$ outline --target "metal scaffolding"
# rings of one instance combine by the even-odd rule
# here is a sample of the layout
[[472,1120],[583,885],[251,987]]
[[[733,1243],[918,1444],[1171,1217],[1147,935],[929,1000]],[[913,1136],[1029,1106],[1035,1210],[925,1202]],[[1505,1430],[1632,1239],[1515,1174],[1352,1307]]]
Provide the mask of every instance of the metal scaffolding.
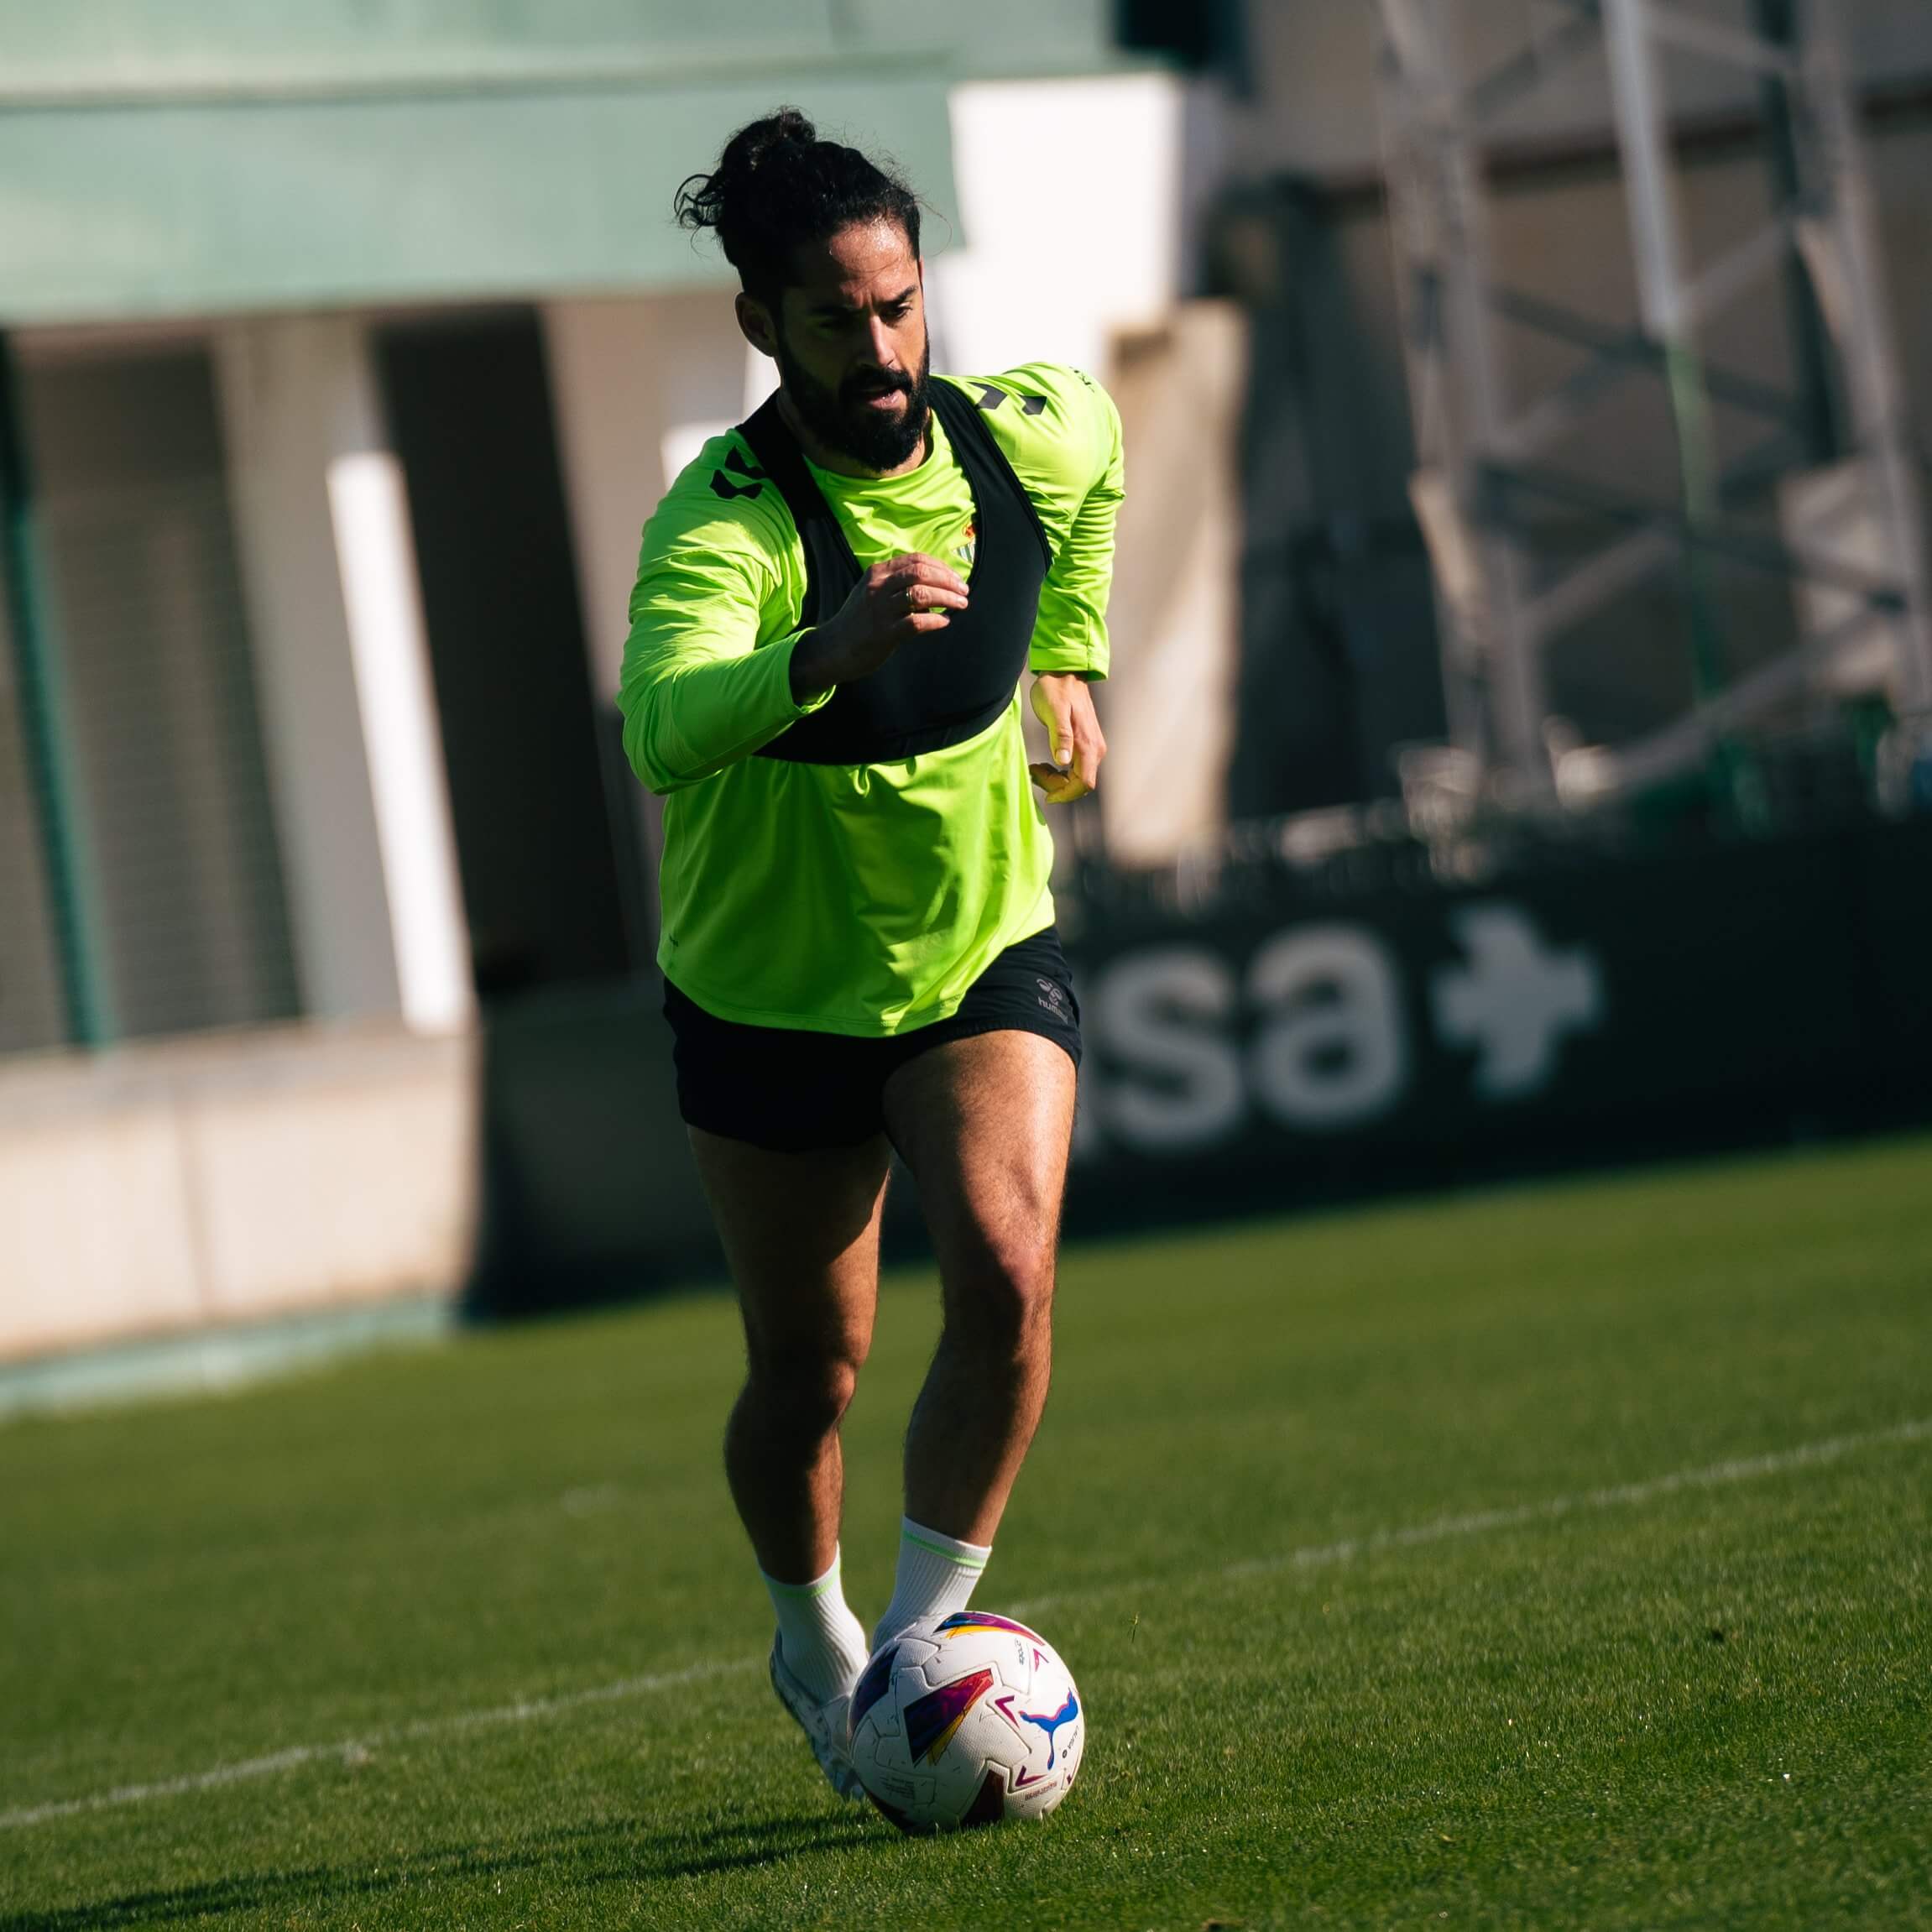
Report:
[[[1688,713],[1647,739],[1585,758],[1590,792],[1626,793],[1705,763],[1737,732],[1803,691],[1879,631],[1889,639],[1888,685],[1902,714],[1932,716],[1932,605],[1916,460],[1909,439],[1856,114],[1839,60],[1831,0],[1757,0],[1750,30],[1662,0],[1551,0],[1549,23],[1508,59],[1473,80],[1460,79],[1451,38],[1454,0],[1380,0],[1383,141],[1418,462],[1410,491],[1434,567],[1449,736],[1466,788],[1533,806],[1579,794],[1553,750],[1543,659],[1550,639],[1667,565],[1679,569],[1691,639],[1693,703]],[[1637,327],[1577,314],[1501,285],[1492,269],[1482,148],[1502,115],[1560,69],[1605,59],[1636,273]],[[1757,81],[1777,205],[1763,226],[1694,269],[1685,243],[1662,62],[1674,46]],[[1614,386],[1647,373],[1663,380],[1677,442],[1677,500],[1658,503],[1565,473],[1548,460],[1553,445]],[[1771,420],[1772,436],[1736,467],[1757,484],[1838,461],[1841,509],[1837,534],[1788,516],[1775,532],[1732,514],[1737,476],[1720,471],[1709,420],[1713,400]],[[1708,364],[1700,350],[1701,324],[1781,271],[1800,308],[1796,394]],[[1812,614],[1796,650],[1726,683],[1712,568],[1720,559],[1783,575]],[[1510,396],[1501,358],[1498,323],[1539,331],[1584,352],[1574,373],[1527,405]],[[1538,503],[1582,512],[1618,534],[1553,579],[1536,572],[1527,509]],[[1833,388],[1846,405],[1834,427]]]

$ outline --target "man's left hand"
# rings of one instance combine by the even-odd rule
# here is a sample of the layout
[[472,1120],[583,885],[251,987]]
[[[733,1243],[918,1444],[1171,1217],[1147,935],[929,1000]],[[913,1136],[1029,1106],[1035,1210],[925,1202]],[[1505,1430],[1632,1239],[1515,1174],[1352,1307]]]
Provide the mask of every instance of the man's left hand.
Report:
[[1063,804],[1089,794],[1097,787],[1099,769],[1107,749],[1087,682],[1077,674],[1042,674],[1036,678],[1031,689],[1031,708],[1047,731],[1052,763],[1032,762],[1028,769],[1048,804]]

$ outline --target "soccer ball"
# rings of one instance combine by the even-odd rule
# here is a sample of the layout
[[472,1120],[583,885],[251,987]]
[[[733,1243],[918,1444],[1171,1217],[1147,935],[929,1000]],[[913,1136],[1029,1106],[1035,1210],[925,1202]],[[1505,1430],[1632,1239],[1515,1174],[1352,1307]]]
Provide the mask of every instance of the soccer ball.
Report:
[[1017,1818],[1042,1819],[1058,1804],[1076,1776],[1084,1746],[1084,1718],[1078,1694],[1067,1668],[1046,1640],[1022,1624],[988,1612],[966,1611],[916,1623],[873,1654],[854,1692],[850,1709],[852,1764],[880,1812],[906,1832],[953,1830]]

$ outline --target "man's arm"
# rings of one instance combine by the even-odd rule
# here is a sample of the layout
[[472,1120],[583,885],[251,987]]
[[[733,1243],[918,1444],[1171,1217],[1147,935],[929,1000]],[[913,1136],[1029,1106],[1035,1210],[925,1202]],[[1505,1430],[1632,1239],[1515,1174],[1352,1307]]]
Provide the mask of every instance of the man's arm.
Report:
[[783,593],[776,571],[751,532],[718,520],[694,525],[674,515],[668,502],[646,526],[629,609],[630,621],[618,695],[626,755],[640,778],[653,792],[666,793],[691,786],[759,748],[830,697],[830,686],[799,698],[792,690],[791,667],[799,635],[781,637],[758,649],[760,631],[784,619],[777,612]]
[[644,783],[660,794],[688,786],[750,754],[828,701],[838,685],[873,674],[902,645],[946,626],[950,610],[968,608],[968,586],[948,567],[929,556],[907,552],[867,569],[838,612],[824,623],[757,647],[760,628],[785,620],[778,608],[783,588],[755,547],[741,550],[716,533],[704,542],[659,540],[646,529],[619,696],[627,756]]
[[1072,513],[1042,591],[1028,663],[1036,676],[1031,695],[1032,708],[1047,728],[1052,762],[1031,768],[1048,805],[1068,802],[1094,790],[1106,747],[1088,684],[1105,677],[1110,655],[1105,615],[1111,582],[1116,518],[1124,494],[1124,457],[1120,415],[1105,390],[1078,371],[1055,369],[1038,372],[1051,381],[1050,408],[1058,419],[1054,458],[1056,493],[1072,500]]
[[1105,678],[1110,663],[1106,613],[1111,584],[1116,520],[1125,488],[1122,432],[1117,409],[1104,388],[1078,370],[1047,368],[1037,372],[1050,391],[1045,418],[1052,441],[1042,457],[1052,473],[1047,486],[1068,516],[1066,532],[1055,545],[1053,563],[1042,589],[1028,662],[1035,674],[1072,673],[1090,680]]

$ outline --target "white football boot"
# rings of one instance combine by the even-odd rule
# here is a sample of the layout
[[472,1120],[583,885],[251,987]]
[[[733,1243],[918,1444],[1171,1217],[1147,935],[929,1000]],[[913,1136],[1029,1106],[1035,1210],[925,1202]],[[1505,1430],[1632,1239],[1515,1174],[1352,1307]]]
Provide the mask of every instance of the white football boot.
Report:
[[843,1799],[863,1802],[866,1794],[848,1755],[850,1690],[823,1701],[814,1697],[789,1669],[782,1658],[780,1639],[775,1636],[770,1658],[770,1679],[780,1700],[803,1731],[817,1761],[836,1792]]

